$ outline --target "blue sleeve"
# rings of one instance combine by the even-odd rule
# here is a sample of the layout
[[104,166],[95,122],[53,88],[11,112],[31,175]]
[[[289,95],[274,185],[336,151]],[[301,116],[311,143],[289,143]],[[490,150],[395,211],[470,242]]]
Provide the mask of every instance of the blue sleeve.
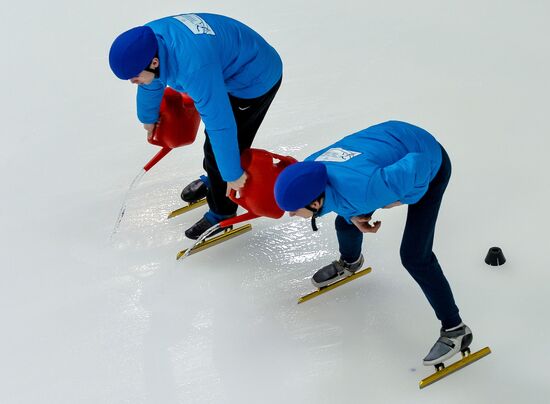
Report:
[[208,65],[202,67],[194,72],[186,74],[186,91],[193,100],[205,126],[206,131],[210,140],[215,158],[222,177],[226,181],[233,181],[238,179],[243,173],[240,163],[240,155],[238,143],[236,124],[229,98],[220,67],[216,65]]
[[386,185],[389,191],[396,196],[395,200],[388,202],[389,203],[399,201],[404,204],[413,204],[418,202],[425,193],[429,185],[431,172],[431,167],[429,157],[424,153],[408,153],[406,156],[389,166],[382,168],[380,174],[382,180]]
[[159,116],[160,106],[164,92],[165,86],[160,80],[154,80],[153,82],[147,85],[139,85],[138,87],[136,100],[137,104],[137,110],[138,118],[142,123],[147,124],[157,123]]

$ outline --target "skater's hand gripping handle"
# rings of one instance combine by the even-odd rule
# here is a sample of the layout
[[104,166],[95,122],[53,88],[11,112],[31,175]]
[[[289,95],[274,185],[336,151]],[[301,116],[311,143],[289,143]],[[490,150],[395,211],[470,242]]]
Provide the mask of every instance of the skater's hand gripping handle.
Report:
[[156,125],[156,123],[152,124],[143,124],[144,129],[147,131],[147,139],[151,144],[151,140],[153,139],[154,132]]
[[376,233],[379,229],[381,225],[381,221],[375,221],[372,225],[369,223],[372,219],[372,217],[358,216],[356,216],[351,218],[352,223],[363,233]]
[[161,119],[159,117],[159,119],[156,123],[148,124],[143,124],[144,129],[147,131],[147,141],[152,144],[160,146],[166,146],[158,139],[157,132],[161,123]]
[[239,196],[239,198],[237,198],[237,191],[234,189],[228,189],[228,198],[233,202],[240,206],[248,211],[250,210],[250,209],[246,200],[246,198],[243,198],[241,193]]
[[244,186],[248,177],[247,173],[244,170],[243,173],[240,178],[234,181],[228,182],[227,185],[226,196],[229,197],[232,190],[237,191]]

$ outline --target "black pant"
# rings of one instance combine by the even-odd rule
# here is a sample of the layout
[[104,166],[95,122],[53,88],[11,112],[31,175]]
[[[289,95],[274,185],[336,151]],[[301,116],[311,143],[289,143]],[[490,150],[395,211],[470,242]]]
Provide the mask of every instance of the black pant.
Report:
[[[229,95],[229,97],[237,127],[237,135],[240,153],[244,150],[250,148],[260,125],[262,122],[281,84],[282,78],[265,94],[259,97],[251,99],[243,99]],[[210,210],[215,214],[221,216],[227,216],[235,214],[238,206],[225,196],[226,194],[227,183],[223,180],[216,162],[208,134],[206,131],[206,139],[204,145],[204,155],[203,166],[207,173],[209,184],[207,199]]]
[[451,175],[451,162],[445,150],[442,146],[442,164],[437,174],[431,182],[425,195],[415,204],[409,205],[405,229],[400,250],[402,264],[420,286],[444,328],[450,328],[459,324],[461,320],[450,286],[444,275],[436,257],[432,250],[435,231],[435,227],[442,198]]
[[[407,219],[400,250],[401,260],[403,265],[421,288],[444,328],[450,328],[459,324],[461,320],[452,292],[435,255],[432,250],[435,231],[435,227],[442,198],[451,175],[451,162],[445,150],[442,146],[442,162],[437,174],[430,183],[426,194],[416,203],[408,206]],[[363,235],[355,225],[347,223],[343,217],[339,216],[336,219],[336,227],[340,249],[341,257],[349,263],[360,257]]]

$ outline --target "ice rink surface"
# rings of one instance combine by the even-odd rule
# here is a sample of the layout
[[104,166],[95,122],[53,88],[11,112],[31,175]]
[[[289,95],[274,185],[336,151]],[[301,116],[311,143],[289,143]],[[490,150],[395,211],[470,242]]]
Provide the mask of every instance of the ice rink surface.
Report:
[[[0,97],[3,120],[1,156],[1,263],[0,402],[8,404],[143,403],[547,403],[550,396],[548,371],[550,322],[549,220],[546,205],[550,197],[549,173],[550,3],[546,1],[337,1],[193,1],[11,2],[2,12],[3,85]],[[167,221],[166,213],[180,206],[180,188],[201,174],[203,132],[194,145],[173,151],[145,176],[128,200],[128,208],[118,234],[108,239],[130,181],[158,149],[148,144],[135,115],[135,87],[114,77],[108,67],[107,53],[114,37],[124,30],[166,15],[202,11],[229,15],[255,28],[279,51],[284,62],[284,82],[253,145],[302,158],[348,134],[391,118],[411,122],[432,132],[450,153],[454,172],[440,213],[434,249],[451,284],[463,318],[474,332],[473,349],[491,346],[492,355],[421,391],[417,382],[432,372],[421,361],[439,334],[439,324],[418,286],[400,264],[398,250],[407,209],[403,207],[378,213],[383,228],[375,235],[365,236],[364,253],[373,273],[300,306],[296,298],[311,290],[310,276],[338,255],[332,214],[319,220],[321,230],[313,235],[307,221],[292,218],[255,220],[252,232],[177,263],[175,253],[189,244],[182,232],[203,214],[201,210]],[[483,260],[490,246],[501,246],[508,261],[503,267],[488,267]]]

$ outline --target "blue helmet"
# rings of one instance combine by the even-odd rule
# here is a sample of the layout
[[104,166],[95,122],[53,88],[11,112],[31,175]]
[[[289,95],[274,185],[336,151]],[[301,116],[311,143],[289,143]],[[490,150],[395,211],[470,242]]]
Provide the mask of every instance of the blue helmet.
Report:
[[324,192],[328,178],[326,166],[320,162],[310,161],[306,161],[293,164],[285,168],[277,178],[274,189],[275,198],[278,205],[283,211],[294,211],[307,206]]
[[138,75],[142,71],[149,66],[150,63],[157,53],[158,45],[156,37],[152,29],[147,26],[140,26],[131,29],[119,35],[114,41],[110,49],[109,58],[109,62],[111,69],[117,77],[123,80],[127,80]]

